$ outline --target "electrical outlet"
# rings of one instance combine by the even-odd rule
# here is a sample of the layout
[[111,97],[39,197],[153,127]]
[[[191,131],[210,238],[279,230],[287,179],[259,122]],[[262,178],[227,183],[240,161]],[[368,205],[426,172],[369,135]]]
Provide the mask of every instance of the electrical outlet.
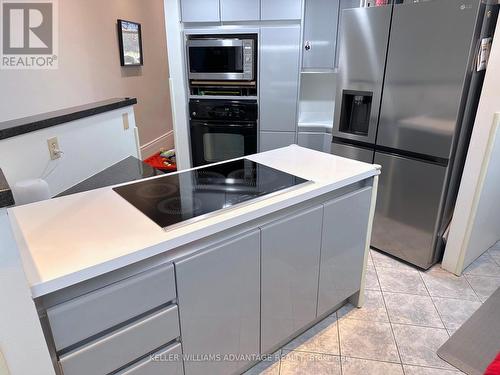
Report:
[[124,113],[122,114],[123,126],[124,130],[128,130],[129,128],[129,118],[128,113]]
[[49,139],[48,138],[47,142],[51,160],[55,160],[60,158],[61,157],[61,153],[60,151],[57,137],[53,137]]

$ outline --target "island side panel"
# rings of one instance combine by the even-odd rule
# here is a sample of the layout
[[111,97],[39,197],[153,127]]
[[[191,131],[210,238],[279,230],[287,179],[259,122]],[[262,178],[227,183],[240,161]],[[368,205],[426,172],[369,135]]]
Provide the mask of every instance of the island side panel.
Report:
[[366,274],[368,258],[370,255],[370,249],[374,217],[375,213],[377,198],[379,177],[378,175],[373,177],[371,200],[368,223],[364,257],[362,274],[361,281],[361,286],[359,292],[353,295],[349,300],[353,305],[359,308],[363,306],[365,299],[365,294]]
[[0,309],[0,349],[3,354],[10,375],[21,375],[25,374],[40,375],[56,375],[44,336],[34,302],[31,296],[30,288],[27,281],[5,210],[0,210],[0,294],[5,302]]

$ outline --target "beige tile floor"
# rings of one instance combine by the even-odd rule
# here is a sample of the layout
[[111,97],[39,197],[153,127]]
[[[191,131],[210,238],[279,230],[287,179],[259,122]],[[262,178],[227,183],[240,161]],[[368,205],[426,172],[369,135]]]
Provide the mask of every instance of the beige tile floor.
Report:
[[500,242],[466,268],[461,278],[446,272],[438,264],[425,273],[376,251],[371,251],[367,266],[366,295],[365,305],[360,309],[346,305],[279,350],[267,361],[260,363],[248,371],[246,375],[332,374],[337,375],[453,375],[462,373],[435,355],[437,350],[481,305],[500,285]]

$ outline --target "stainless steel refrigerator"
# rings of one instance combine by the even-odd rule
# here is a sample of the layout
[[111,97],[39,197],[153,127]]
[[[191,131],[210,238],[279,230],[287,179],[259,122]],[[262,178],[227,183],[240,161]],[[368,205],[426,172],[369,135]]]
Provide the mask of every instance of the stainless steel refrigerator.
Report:
[[340,51],[332,150],[333,154],[382,165],[372,240],[372,246],[424,269],[439,261],[444,247],[444,233],[451,219],[482,86],[488,52],[498,15],[498,1],[462,0],[436,0],[415,2],[411,0],[391,5],[343,10],[342,27],[339,35]]

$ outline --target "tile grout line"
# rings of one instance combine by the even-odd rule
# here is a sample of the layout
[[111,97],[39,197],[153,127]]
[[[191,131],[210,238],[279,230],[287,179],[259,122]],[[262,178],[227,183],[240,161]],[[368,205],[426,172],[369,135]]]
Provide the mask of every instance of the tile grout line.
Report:
[[390,329],[392,334],[400,362],[401,367],[403,374],[404,375],[405,375],[405,370],[404,368],[402,359],[398,344],[396,339],[391,320],[390,316],[382,289],[379,278],[377,268],[374,263],[374,265],[375,271],[378,283],[379,283],[381,291],[382,298],[386,312],[389,323]]
[[[362,360],[370,362],[379,362],[391,364],[397,364],[401,365],[402,363],[394,361],[381,360],[377,359],[365,358],[357,356],[350,355],[346,355],[342,357],[345,358],[357,359]],[[324,355],[334,357],[339,357],[340,359],[340,355],[319,352],[300,350],[290,350],[290,352],[299,352],[297,353]],[[413,366],[424,367],[426,366],[410,365]],[[430,367],[432,366],[428,366],[426,367]]]
[[445,323],[440,312],[436,305],[428,288],[423,277],[422,276],[421,271],[419,271],[419,276],[426,289],[433,306],[438,315],[439,318],[449,338],[450,336],[450,335],[447,328]]
[[487,252],[489,256],[493,261],[495,263],[500,267],[500,261],[498,261],[494,258],[490,252],[490,250],[494,247],[491,247],[491,248],[487,250]]
[[340,370],[341,375],[343,375],[342,356],[341,342],[340,333],[340,323],[338,313],[338,309],[335,313],[336,317],[337,332],[339,351]]
[[467,284],[471,288],[473,292],[476,297],[477,299],[478,297],[479,302],[483,303],[482,299],[481,299],[476,291],[468,279],[466,274],[463,274],[463,277]]
[[[386,293],[399,294],[406,294],[414,296],[428,296],[431,294],[418,294],[407,292],[398,292],[385,290],[381,290]],[[469,300],[461,298],[445,296],[441,296],[435,295],[430,297],[441,298],[443,298],[456,300],[461,301],[471,301],[471,302],[476,301],[478,300]],[[367,290],[375,291],[378,289],[369,289]]]
[[[351,320],[360,321],[378,323],[390,323],[400,325],[415,327],[426,328],[445,329],[447,329],[444,327],[440,327],[425,325],[421,325],[413,323],[405,323],[395,322],[385,321],[371,320],[352,318],[346,318],[344,319]],[[420,297],[424,297],[426,296],[422,296]]]
[[452,374],[454,373],[458,374],[462,374],[466,375],[466,374],[455,368],[456,369],[451,369],[439,367],[427,366],[411,364],[406,364],[406,366],[416,367],[421,368],[428,369],[439,370],[448,372]]
[[481,275],[477,274],[463,273],[462,276],[480,277],[487,278],[500,278],[500,275]]

